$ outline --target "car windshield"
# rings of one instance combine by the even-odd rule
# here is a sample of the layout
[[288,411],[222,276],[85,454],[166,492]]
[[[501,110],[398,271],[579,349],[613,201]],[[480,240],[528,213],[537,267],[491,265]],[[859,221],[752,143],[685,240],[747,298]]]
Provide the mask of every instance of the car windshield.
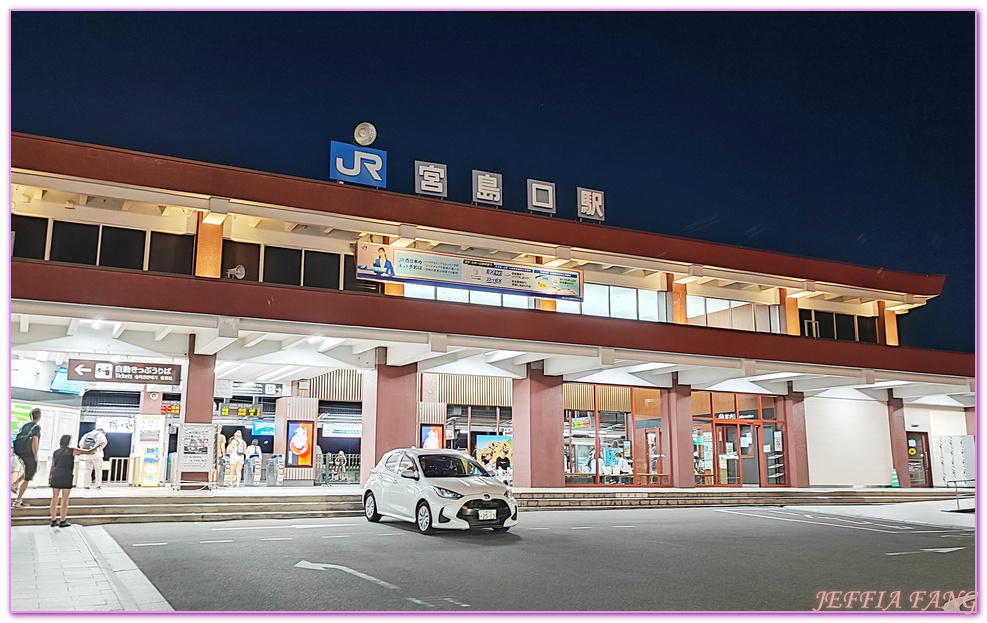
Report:
[[433,478],[452,477],[490,476],[481,465],[468,457],[462,456],[438,454],[432,455],[421,455],[419,459],[425,477]]

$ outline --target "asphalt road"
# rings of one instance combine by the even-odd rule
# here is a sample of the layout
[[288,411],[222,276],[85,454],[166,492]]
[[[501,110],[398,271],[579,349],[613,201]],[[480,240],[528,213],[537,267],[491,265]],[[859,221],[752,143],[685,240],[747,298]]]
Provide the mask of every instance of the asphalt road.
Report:
[[875,591],[867,607],[894,611],[940,607],[948,600],[944,591],[973,591],[975,556],[972,531],[795,511],[783,508],[740,507],[723,509],[705,508],[522,512],[519,524],[508,533],[451,531],[421,536],[412,524],[385,519],[374,525],[362,518],[108,525],[104,526],[177,611],[810,611],[824,602],[824,609],[860,609],[862,596],[847,603],[849,591]]

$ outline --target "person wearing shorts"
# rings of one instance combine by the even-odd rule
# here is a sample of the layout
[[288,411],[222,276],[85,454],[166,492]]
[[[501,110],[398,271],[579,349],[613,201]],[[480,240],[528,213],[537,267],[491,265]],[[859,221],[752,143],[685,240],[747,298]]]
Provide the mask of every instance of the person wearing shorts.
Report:
[[31,413],[32,422],[26,423],[22,428],[30,426],[29,440],[28,448],[14,452],[23,463],[24,467],[23,477],[11,486],[18,485],[16,500],[12,503],[12,507],[22,507],[28,505],[22,500],[28,485],[36,473],[38,465],[37,451],[41,432],[39,422],[41,418],[41,408],[34,408]]

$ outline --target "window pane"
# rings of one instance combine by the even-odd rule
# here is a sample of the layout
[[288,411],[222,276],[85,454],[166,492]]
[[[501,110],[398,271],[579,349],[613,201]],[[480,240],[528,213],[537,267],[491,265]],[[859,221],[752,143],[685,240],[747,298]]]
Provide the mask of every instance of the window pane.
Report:
[[15,257],[37,259],[44,259],[47,236],[48,218],[31,217],[11,214],[11,228],[14,233],[14,246],[12,255]]
[[582,307],[582,313],[586,315],[603,316],[609,316],[609,290],[608,286],[596,284],[585,284],[584,300]]
[[749,303],[737,301],[731,301],[731,324],[732,328],[738,330],[753,331],[755,327],[754,309],[755,307],[753,303]]
[[556,303],[556,311],[562,313],[581,314],[581,303],[573,301],[558,300]]
[[50,260],[55,261],[95,265],[96,259],[99,230],[99,226],[56,221],[53,224]]
[[469,291],[460,289],[453,288],[437,287],[436,290],[437,299],[441,301],[459,302],[468,303],[469,301]]
[[768,305],[758,304],[754,304],[754,310],[755,330],[759,332],[771,332],[771,320],[770,315],[771,307]]
[[304,286],[318,288],[339,290],[340,255],[335,253],[328,253],[309,250],[304,250]]
[[260,245],[251,243],[238,242],[227,239],[223,239],[221,276],[225,278],[227,271],[243,265],[245,273],[242,281],[259,281]]
[[[772,396],[762,396],[761,399],[762,419],[769,420],[775,420],[775,409],[776,399]],[[765,439],[765,443],[767,443],[767,436]]]
[[855,341],[856,339],[854,316],[845,314],[835,314],[836,328],[836,335],[837,339],[842,340]]
[[494,306],[500,306],[501,302],[501,295],[497,293],[486,292],[482,291],[471,291],[469,293],[469,303]]
[[800,335],[808,337],[816,337],[816,331],[812,315],[812,310],[804,309],[799,309]]
[[705,298],[699,296],[687,295],[686,300],[686,308],[688,324],[700,326],[706,326],[705,305]]
[[834,313],[830,312],[825,312],[816,310],[814,313],[818,328],[818,338],[835,339],[836,336],[835,331]]
[[706,298],[706,310],[707,326],[712,327],[727,328],[731,328],[730,315],[730,301],[721,299],[711,298]]
[[503,301],[503,306],[511,308],[527,309],[531,308],[531,302],[534,300],[529,297],[505,294],[502,295]]
[[609,288],[610,300],[610,316],[614,318],[637,319],[636,296],[637,291],[632,288],[628,288],[612,286]]
[[878,343],[877,330],[877,318],[873,317],[857,316],[857,324],[860,342]]
[[146,231],[113,227],[103,225],[102,229],[99,264],[103,266],[134,269],[139,270],[143,269],[144,250],[146,237]]
[[436,295],[435,292],[436,288],[433,286],[422,285],[418,284],[406,283],[404,289],[404,297],[414,298],[434,300]]
[[770,332],[778,334],[781,333],[780,322],[781,305],[770,305],[769,307],[768,305],[770,318]]
[[301,285],[301,270],[302,250],[269,246],[264,247],[264,281],[274,283],[290,285]]
[[343,289],[347,291],[366,292],[380,293],[382,290],[381,283],[369,280],[357,279],[355,261],[353,255],[345,255],[343,269]]
[[656,322],[660,320],[658,305],[658,292],[650,290],[638,290],[638,309],[639,319],[643,320]]
[[193,271],[195,236],[174,234],[152,231],[148,264],[148,271],[178,274],[191,275]]

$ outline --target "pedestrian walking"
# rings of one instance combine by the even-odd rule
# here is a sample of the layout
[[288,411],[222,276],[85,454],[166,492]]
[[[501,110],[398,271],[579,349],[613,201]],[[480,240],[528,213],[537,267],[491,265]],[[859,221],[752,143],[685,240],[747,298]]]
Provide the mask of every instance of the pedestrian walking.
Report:
[[84,488],[89,489],[93,484],[97,490],[101,488],[104,455],[103,449],[107,444],[107,439],[103,428],[97,428],[83,436],[80,442],[80,446],[84,449],[94,448],[94,452],[85,454],[84,463],[86,470],[84,481]]
[[66,520],[69,496],[74,485],[73,479],[74,456],[79,455],[91,455],[98,449],[94,446],[88,449],[70,448],[71,435],[65,434],[60,438],[59,447],[53,454],[52,465],[49,476],[49,485],[52,489],[52,498],[50,506],[51,527],[66,527],[70,525]]
[[41,431],[39,422],[41,418],[41,408],[34,408],[31,412],[32,421],[23,424],[14,441],[13,448],[15,454],[20,460],[24,466],[22,476],[16,481],[12,483],[12,490],[16,488],[17,496],[11,507],[23,507],[28,505],[22,500],[28,484],[33,478],[37,470],[38,462],[38,448]]

